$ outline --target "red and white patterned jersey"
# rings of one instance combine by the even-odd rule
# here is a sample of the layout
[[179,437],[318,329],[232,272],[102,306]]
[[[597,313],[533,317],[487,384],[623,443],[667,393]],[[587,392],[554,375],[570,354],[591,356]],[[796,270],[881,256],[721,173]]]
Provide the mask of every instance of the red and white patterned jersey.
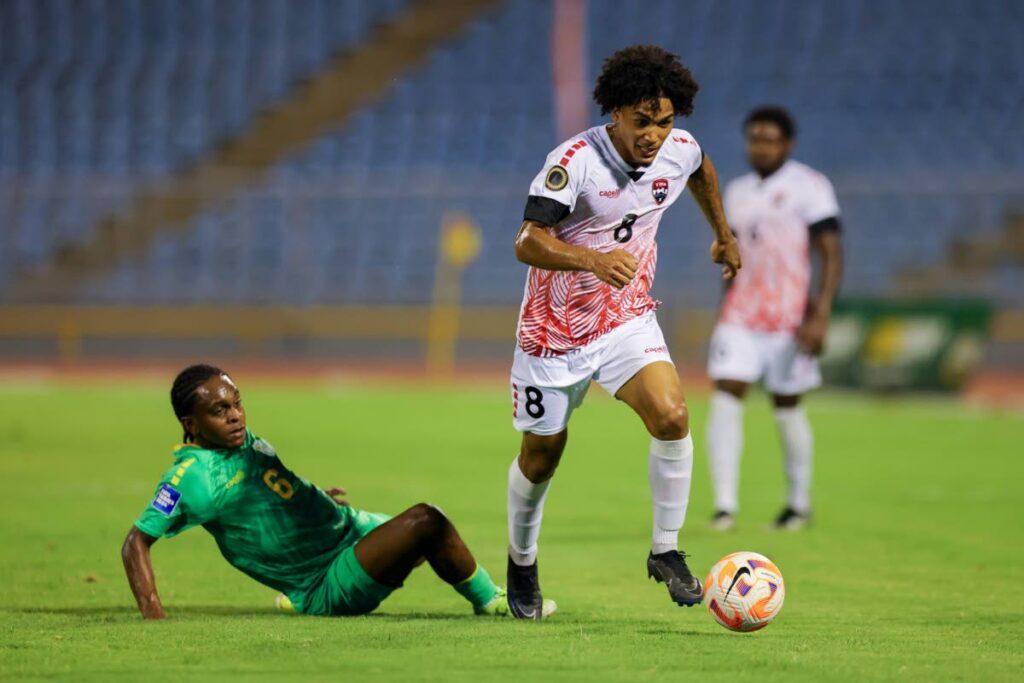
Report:
[[776,171],[765,179],[751,172],[728,183],[724,196],[724,206],[728,222],[740,245],[742,267],[725,296],[720,317],[721,322],[740,325],[751,330],[768,332],[793,331],[802,323],[805,315],[811,278],[810,243],[810,226],[824,220],[838,217],[839,209],[832,185],[824,175],[797,161],[788,160]]
[[558,146],[547,158],[545,166],[532,182],[524,218],[554,227],[554,236],[567,243],[607,253],[621,247],[638,259],[638,271],[628,286],[618,289],[600,281],[593,273],[578,271],[553,271],[530,267],[517,332],[519,347],[532,356],[557,356],[583,346],[620,325],[658,307],[650,295],[657,258],[656,233],[663,212],[681,195],[689,176],[699,168],[703,157],[700,147],[686,130],[674,129],[663,144],[651,166],[635,168],[625,162],[613,146],[605,125],[590,129]]

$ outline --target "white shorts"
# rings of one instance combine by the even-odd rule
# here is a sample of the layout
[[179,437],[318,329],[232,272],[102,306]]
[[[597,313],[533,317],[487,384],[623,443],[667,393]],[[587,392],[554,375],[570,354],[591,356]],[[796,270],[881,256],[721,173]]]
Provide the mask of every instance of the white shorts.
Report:
[[718,324],[714,330],[709,347],[708,374],[712,380],[733,380],[751,383],[762,381],[766,390],[772,394],[785,396],[800,395],[821,385],[821,376],[816,358],[800,350],[794,334],[786,332],[757,332],[735,324]]
[[511,375],[511,386],[513,405],[513,425],[518,431],[552,436],[564,430],[574,409],[581,405],[592,380],[596,381],[612,396],[645,366],[658,361],[673,362],[653,311],[616,328],[585,346],[555,357],[537,357],[526,354],[517,345]]

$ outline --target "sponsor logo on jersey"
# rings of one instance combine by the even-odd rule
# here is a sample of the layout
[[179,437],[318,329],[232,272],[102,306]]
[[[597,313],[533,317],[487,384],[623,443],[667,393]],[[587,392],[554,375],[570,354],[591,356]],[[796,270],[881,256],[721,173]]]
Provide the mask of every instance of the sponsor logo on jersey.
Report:
[[667,179],[659,178],[652,183],[652,193],[655,200],[659,205],[664,202],[668,195],[669,183]]
[[545,185],[547,189],[556,192],[561,190],[566,187],[569,179],[568,171],[564,166],[558,165],[554,165],[549,170],[545,179]]
[[276,456],[276,450],[267,442],[260,438],[253,441],[252,448],[258,452],[271,457]]
[[644,354],[651,353],[668,353],[668,349],[666,345],[662,345],[655,347],[649,347],[644,350]]
[[236,473],[226,484],[224,488],[229,489],[241,482],[244,478],[245,475],[244,470],[239,469]]
[[611,190],[603,190],[599,192],[599,196],[613,199],[619,197],[621,193],[621,189],[617,189]]
[[181,493],[169,484],[164,483],[159,489],[152,503],[152,507],[166,516],[170,516],[176,507],[181,497]]

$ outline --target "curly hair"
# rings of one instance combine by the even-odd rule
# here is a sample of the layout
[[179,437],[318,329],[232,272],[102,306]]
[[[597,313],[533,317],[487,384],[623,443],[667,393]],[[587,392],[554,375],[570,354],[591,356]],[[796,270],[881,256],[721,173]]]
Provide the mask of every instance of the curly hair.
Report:
[[750,124],[756,122],[764,122],[773,123],[778,126],[785,139],[792,140],[796,137],[796,124],[791,114],[783,107],[771,105],[767,105],[756,108],[749,113],[744,120],[743,125],[743,131],[746,131]]
[[[172,405],[175,415],[179,420],[192,413],[197,398],[196,393],[199,387],[211,378],[228,374],[214,366],[203,364],[198,364],[187,367],[178,374],[173,383],[170,395]],[[183,439],[186,444],[191,440],[191,436],[186,429]]]
[[621,49],[605,60],[602,70],[597,79],[593,95],[603,114],[624,106],[632,106],[664,97],[670,100],[677,115],[688,116],[693,112],[693,100],[700,87],[691,73],[680,61],[678,56],[654,45],[636,45]]

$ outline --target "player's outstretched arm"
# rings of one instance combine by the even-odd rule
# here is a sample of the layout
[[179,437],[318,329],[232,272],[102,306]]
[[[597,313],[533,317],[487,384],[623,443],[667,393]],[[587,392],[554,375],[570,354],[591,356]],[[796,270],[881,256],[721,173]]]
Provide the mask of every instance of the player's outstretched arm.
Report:
[[150,557],[150,548],[158,539],[142,532],[133,526],[126,537],[121,550],[121,554],[129,584],[144,619],[161,619],[166,617],[157,592]]
[[536,268],[557,271],[584,271],[593,273],[600,280],[617,288],[625,287],[635,276],[638,266],[636,258],[626,250],[618,249],[606,253],[569,244],[552,235],[552,228],[527,219],[522,225],[515,239],[515,252],[518,260]]
[[722,274],[724,279],[731,280],[741,266],[739,246],[727,223],[721,198],[717,173],[709,156],[705,155],[700,166],[689,178],[688,185],[694,197],[715,234],[715,238],[711,247],[711,258],[716,263],[722,264]]

